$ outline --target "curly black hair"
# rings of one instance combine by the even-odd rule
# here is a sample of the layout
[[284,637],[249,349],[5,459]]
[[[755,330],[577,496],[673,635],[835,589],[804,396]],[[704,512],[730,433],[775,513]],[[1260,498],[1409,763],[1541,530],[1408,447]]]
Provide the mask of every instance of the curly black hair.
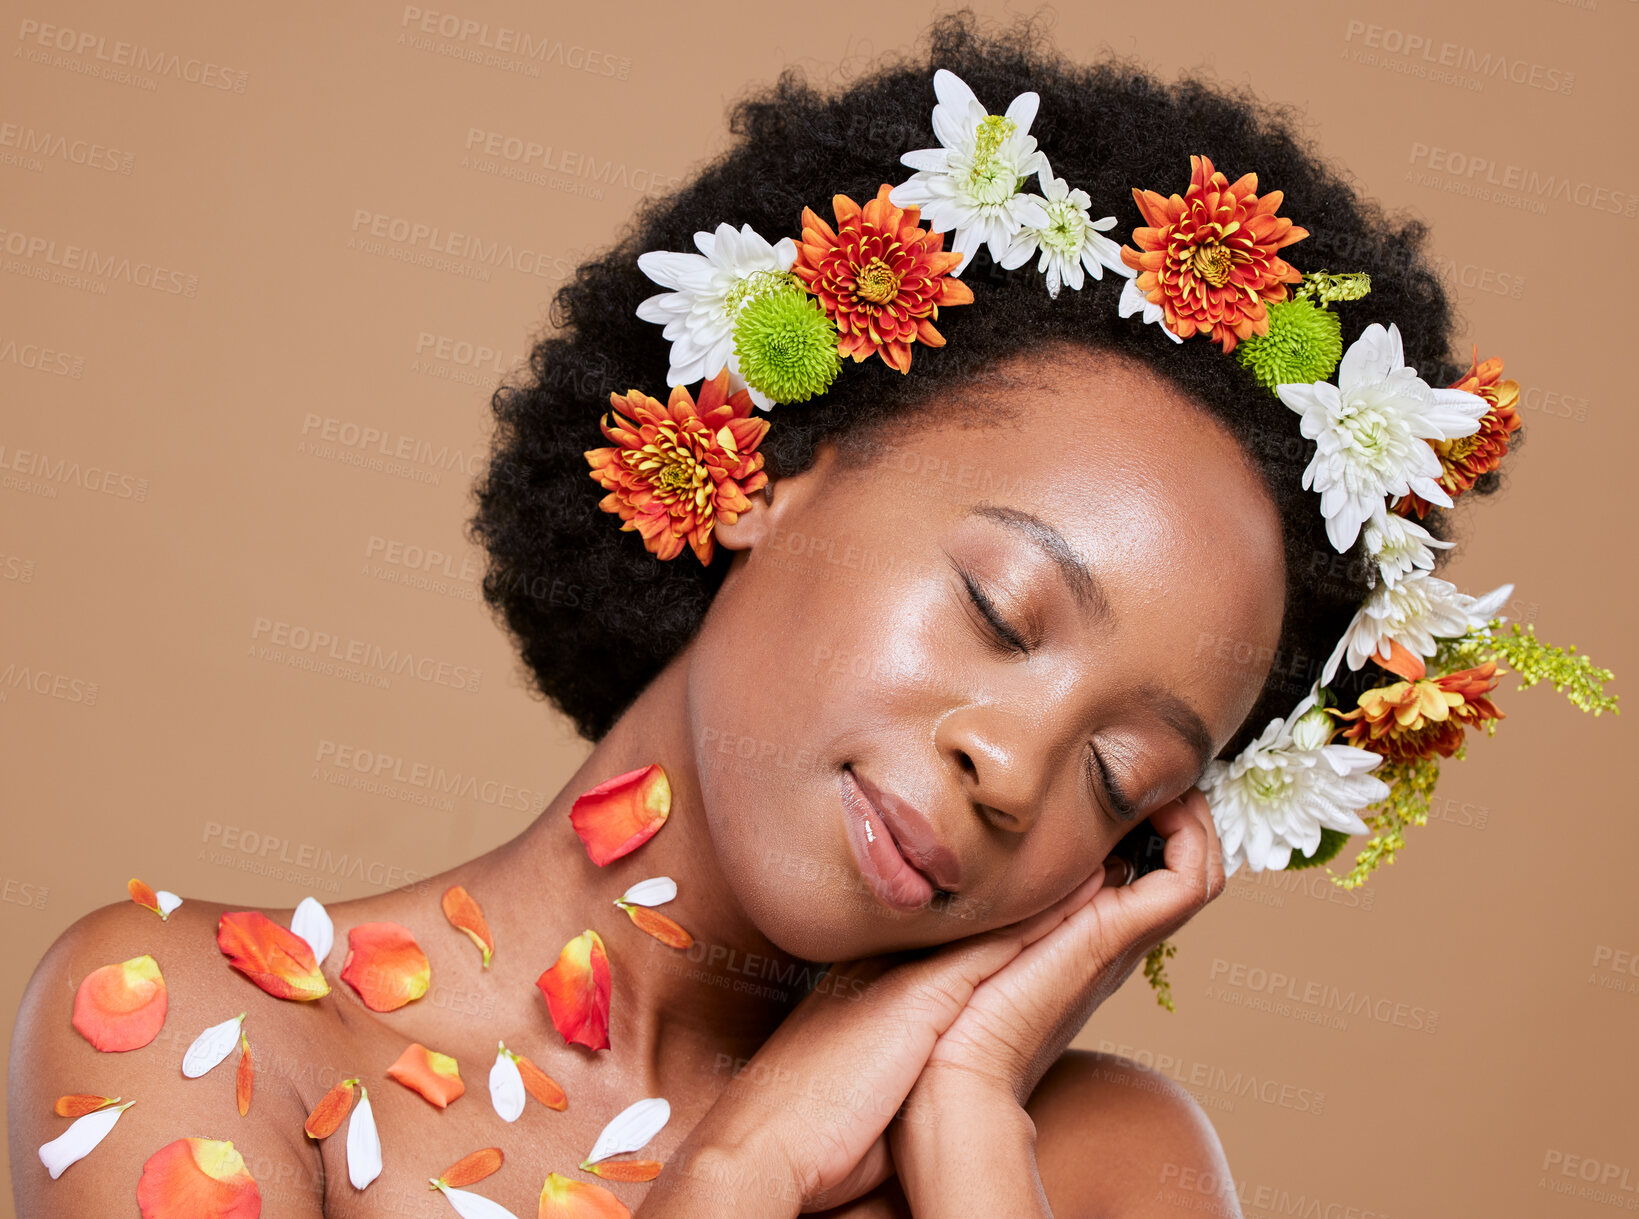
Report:
[[[645,250],[692,250],[695,232],[745,223],[770,240],[797,233],[804,206],[826,215],[837,192],[862,202],[909,176],[899,155],[937,143],[931,128],[934,70],[953,70],[992,108],[1030,90],[1042,99],[1032,132],[1058,175],[1123,220],[1117,238],[1139,223],[1131,187],[1183,193],[1193,154],[1205,154],[1232,179],[1255,170],[1261,189],[1285,192],[1280,213],[1312,234],[1283,253],[1301,269],[1369,272],[1370,295],[1336,305],[1347,344],[1374,320],[1398,324],[1407,362],[1430,384],[1447,385],[1470,365],[1451,358],[1453,309],[1423,248],[1427,229],[1414,218],[1388,218],[1296,135],[1297,116],[1238,91],[1188,78],[1168,85],[1124,59],[1073,65],[1048,46],[1036,19],[993,30],[965,10],[937,18],[924,37],[925,53],[886,58],[839,91],[822,91],[794,67],[731,107],[732,145],[672,195],[643,201],[615,246],[582,264],[556,294],[548,317],[556,330],[533,345],[526,383],[504,385],[492,397],[497,425],[489,467],[478,482],[471,536],[488,550],[484,597],[516,639],[533,685],[592,740],[597,740],[701,624],[730,559],[721,552],[707,568],[688,555],[661,563],[597,505],[602,495],[582,453],[604,443],[597,425],[613,394],[637,387],[665,399],[669,346],[659,326],[637,318],[637,303],[662,290],[637,267]],[[1154,326],[1116,313],[1123,279],[1114,273],[1050,299],[1034,263],[1004,271],[981,248],[963,273],[978,300],[939,317],[945,348],[918,348],[908,377],[875,360],[847,364],[826,395],[775,410],[762,450],[773,479],[806,469],[822,441],[858,437],[936,401],[942,385],[970,378],[1009,356],[1068,342],[1138,361],[1181,390],[1237,436],[1261,475],[1285,525],[1287,583],[1283,638],[1258,703],[1220,756],[1232,756],[1307,691],[1369,587],[1360,544],[1340,558],[1327,540],[1316,494],[1300,486],[1313,443],[1302,438],[1294,413],[1205,336],[1174,345]],[[1343,669],[1333,687],[1349,706],[1369,675]],[[1438,537],[1448,537],[1448,523],[1437,509],[1423,523]],[[1495,489],[1494,472],[1474,489]]]

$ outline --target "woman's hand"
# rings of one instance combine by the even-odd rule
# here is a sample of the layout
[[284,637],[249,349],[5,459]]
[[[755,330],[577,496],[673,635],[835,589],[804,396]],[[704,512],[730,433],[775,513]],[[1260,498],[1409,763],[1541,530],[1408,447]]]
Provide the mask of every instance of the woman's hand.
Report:
[[1104,868],[1089,877],[1090,899],[1073,903],[1049,931],[976,988],[957,1020],[940,1036],[917,1085],[939,1085],[943,1076],[961,1074],[964,1085],[977,1084],[1012,1094],[1021,1106],[1092,1014],[1124,982],[1152,948],[1179,928],[1226,887],[1222,850],[1203,792],[1193,788],[1149,818],[1165,842],[1162,867],[1128,884],[1110,883]]
[[903,1116],[890,1127],[890,1146],[897,1174],[916,1215],[970,1213],[981,1194],[993,1213],[1048,1213],[1032,1161],[1023,1164],[1019,1146],[1033,1147],[1034,1129],[1021,1110],[1044,1075],[1098,1006],[1125,981],[1151,948],[1178,929],[1226,886],[1222,851],[1203,793],[1194,788],[1150,818],[1165,841],[1163,866],[1128,885],[1103,883],[1102,869],[1089,878],[1090,900],[1075,901],[1054,926],[975,987],[958,1018],[941,1034],[907,1100]]
[[[744,1067],[673,1156],[638,1212],[643,1216],[720,1215],[730,1197],[735,1215],[789,1215],[837,1206],[872,1189],[895,1170],[885,1130],[915,1088],[917,1105],[938,1099],[949,1084],[982,1085],[987,1096],[1004,1095],[1014,1113],[1096,1006],[1125,980],[1151,946],[1174,930],[1223,888],[1222,859],[1203,798],[1195,791],[1151,818],[1166,840],[1165,868],[1128,887],[1105,887],[1102,867],[1064,899],[1029,919],[914,955],[898,954],[835,965]],[[897,1123],[895,1138],[913,1155],[927,1124]]]

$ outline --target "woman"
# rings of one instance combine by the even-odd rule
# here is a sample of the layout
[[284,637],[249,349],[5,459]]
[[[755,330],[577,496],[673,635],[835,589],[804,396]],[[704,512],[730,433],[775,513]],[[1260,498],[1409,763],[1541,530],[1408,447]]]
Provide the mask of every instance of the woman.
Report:
[[[1114,1057],[1065,1050],[1071,1038],[1149,952],[1225,887],[1226,850],[1198,782],[1307,695],[1376,577],[1304,483],[1313,445],[1221,333],[1181,342],[1174,313],[1116,308],[1141,266],[1133,187],[1182,194],[1196,153],[1272,192],[1302,267],[1369,274],[1370,296],[1328,301],[1346,339],[1393,320],[1406,364],[1431,387],[1457,380],[1448,307],[1413,224],[1390,225],[1256,103],[1189,82],[1167,87],[1125,64],[1065,65],[1023,30],[990,39],[963,14],[936,23],[926,61],[891,64],[828,97],[790,76],[734,109],[735,145],[672,197],[644,204],[628,237],[564,287],[526,383],[496,393],[499,427],[473,530],[491,554],[485,593],[514,635],[535,683],[597,746],[565,788],[518,838],[427,883],[334,906],[328,993],[302,1002],[261,993],[223,962],[226,906],[187,900],[162,923],[134,903],[99,909],[66,932],[39,965],[18,1018],[9,1112],[20,1214],[128,1214],[134,1188],[147,1214],[188,1214],[187,1189],[270,1215],[442,1214],[472,1193],[527,1214],[619,1214],[580,1166],[608,1121],[638,1099],[665,1098],[671,1117],[636,1153],[666,1166],[650,1181],[603,1165],[604,1188],[638,1215],[1152,1215],[1177,1203],[1163,1181],[1229,1179],[1214,1130],[1182,1088]],[[661,536],[636,529],[634,500],[590,452],[624,425],[598,420],[685,380],[702,413],[716,368],[673,380],[689,359],[652,299],[669,272],[644,254],[687,251],[723,223],[802,243],[812,292],[826,231],[798,216],[843,214],[908,176],[901,154],[928,146],[935,69],[953,73],[990,107],[1039,94],[1029,133],[1051,157],[1041,200],[1057,175],[1115,215],[1131,258],[1064,267],[969,233],[925,263],[952,284],[908,348],[878,343],[815,394],[735,417],[772,421],[713,518]],[[151,954],[164,970],[164,1029],[134,1052],[101,1052],[70,1008],[88,974]],[[561,1084],[567,1107],[530,1106],[508,1124],[484,1097],[455,1101],[422,1069],[384,1074],[418,1045],[454,1058],[475,1092],[500,1043]],[[430,959],[433,987],[414,1002],[372,1002],[370,978],[336,968],[344,941],[366,954],[380,924],[403,926]],[[63,1129],[52,1099],[77,1092],[136,1101],[84,1164],[48,1177],[35,1151]],[[669,813],[638,847],[610,855],[593,790],[616,779],[656,802],[663,770]],[[253,1101],[238,1115],[229,1069],[179,1073],[197,1033],[231,1019],[254,1055]],[[641,880],[675,880],[666,910],[693,938],[679,950],[612,905]],[[606,1035],[542,975],[579,986],[590,975],[592,929],[612,978]],[[1298,277],[1270,254],[1267,280],[1225,325],[1243,341]],[[188,1166],[154,1154],[183,1137],[231,1142],[242,1158]],[[483,955],[470,946],[438,899],[458,885],[483,909]],[[1230,845],[1231,862],[1282,867],[1283,848],[1251,836]],[[442,1170],[491,1145],[506,1158],[481,1182]],[[1347,664],[1328,683],[1346,704],[1376,678]],[[377,1177],[360,1121],[366,1095],[382,1149]],[[314,1116],[338,1101],[355,1104],[341,1126]],[[1437,545],[1444,526],[1437,506],[1420,517]],[[1193,1201],[1235,1215],[1232,1193]]]

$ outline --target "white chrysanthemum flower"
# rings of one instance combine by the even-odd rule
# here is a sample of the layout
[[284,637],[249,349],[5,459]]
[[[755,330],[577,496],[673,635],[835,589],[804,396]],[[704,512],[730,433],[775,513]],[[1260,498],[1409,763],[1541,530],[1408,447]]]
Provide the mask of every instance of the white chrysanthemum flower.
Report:
[[1133,273],[1120,259],[1120,245],[1101,234],[1118,223],[1113,215],[1094,221],[1090,219],[1090,197],[1081,189],[1071,190],[1064,178],[1053,177],[1045,161],[1037,175],[1049,220],[1041,227],[1027,226],[1014,236],[999,265],[1007,270],[1020,266],[1039,250],[1038,271],[1045,272],[1049,297],[1055,299],[1064,283],[1078,292],[1084,285],[1083,269],[1099,280],[1106,266],[1127,276]]
[[729,390],[749,389],[754,404],[766,411],[775,402],[743,381],[734,352],[733,325],[738,309],[746,298],[747,279],[757,272],[789,272],[797,257],[797,245],[789,236],[772,245],[746,224],[737,229],[724,222],[713,232],[697,232],[694,239],[700,254],[653,250],[640,255],[637,263],[646,276],[672,290],[651,296],[636,306],[637,317],[663,325],[663,336],[671,342],[667,385],[688,385],[717,376],[726,366],[730,371]]
[[1511,595],[1514,585],[1508,583],[1479,598],[1460,593],[1453,584],[1418,568],[1401,575],[1396,583],[1380,582],[1366,597],[1326,663],[1319,680],[1322,685],[1329,684],[1344,658],[1351,670],[1359,670],[1372,655],[1390,659],[1389,639],[1397,641],[1409,651],[1425,658],[1436,654],[1439,639],[1454,639],[1485,626]]
[[1128,278],[1118,303],[1118,313],[1122,318],[1142,312],[1142,322],[1155,324],[1175,343],[1182,343],[1182,338],[1167,327],[1164,318],[1164,309],[1160,304],[1152,303],[1136,285],[1136,271],[1127,267],[1123,272]]
[[1363,545],[1385,583],[1393,587],[1402,576],[1414,570],[1432,571],[1435,564],[1434,548],[1452,548],[1456,543],[1435,538],[1419,523],[1397,514],[1380,510],[1364,524]]
[[1372,323],[1346,351],[1337,370],[1337,386],[1326,382],[1280,384],[1275,390],[1284,403],[1300,414],[1302,435],[1317,442],[1317,451],[1304,472],[1302,486],[1319,491],[1329,539],[1340,554],[1353,545],[1364,522],[1383,509],[1385,499],[1415,492],[1430,503],[1450,507],[1453,501],[1438,482],[1443,469],[1429,439],[1449,440],[1475,433],[1489,406],[1481,397],[1461,390],[1431,388],[1405,363],[1398,326]]
[[1357,813],[1388,796],[1390,788],[1382,780],[1368,773],[1382,762],[1379,754],[1347,745],[1315,744],[1329,736],[1303,717],[1316,705],[1313,691],[1284,719],[1272,719],[1260,736],[1231,761],[1213,760],[1198,786],[1204,791],[1223,847],[1226,875],[1233,875],[1244,862],[1253,871],[1285,869],[1294,850],[1307,857],[1320,845],[1322,827],[1353,835],[1368,829]]
[[934,73],[937,101],[931,122],[942,147],[916,150],[901,155],[901,163],[918,171],[890,192],[888,201],[901,208],[917,206],[932,232],[955,232],[952,250],[962,255],[962,262],[949,274],[959,277],[980,245],[988,245],[991,258],[1000,264],[1013,238],[1026,226],[1046,227],[1051,221],[1043,199],[1021,191],[1024,181],[1045,168],[1047,160],[1028,131],[1039,106],[1039,95],[1029,91],[1015,97],[1004,115],[991,115],[959,77],[943,68]]

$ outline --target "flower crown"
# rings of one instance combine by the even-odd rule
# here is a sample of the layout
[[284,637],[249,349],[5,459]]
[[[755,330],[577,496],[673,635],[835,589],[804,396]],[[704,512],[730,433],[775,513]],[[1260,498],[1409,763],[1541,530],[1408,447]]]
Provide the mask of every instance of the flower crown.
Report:
[[[1584,711],[1617,710],[1602,686],[1613,675],[1574,652],[1538,642],[1532,627],[1499,632],[1512,584],[1472,598],[1432,573],[1439,541],[1419,523],[1431,505],[1446,506],[1499,464],[1519,426],[1517,382],[1501,379],[1501,359],[1479,360],[1449,388],[1430,387],[1405,362],[1398,327],[1373,323],[1345,350],[1334,303],[1367,295],[1368,275],[1297,271],[1281,252],[1310,234],[1278,214],[1283,192],[1259,193],[1256,173],[1231,182],[1204,156],[1193,156],[1185,194],[1131,191],[1142,220],[1125,247],[1105,236],[1118,218],[1091,219],[1091,198],[1055,176],[1030,131],[1040,97],[1022,92],[1002,115],[990,114],[960,77],[937,70],[932,126],[941,146],[904,153],[911,177],[863,204],[834,195],[835,227],[804,207],[800,238],[770,243],[748,225],[695,234],[698,253],[651,251],[638,257],[640,270],[667,289],[636,307],[671,342],[666,405],[637,390],[610,397],[617,414],[601,424],[611,446],[586,451],[593,478],[609,493],[600,501],[660,559],[676,558],[687,544],[703,564],[712,560],[715,521],[733,522],[767,480],[758,446],[771,424],[751,414],[825,393],[849,356],[909,371],[915,345],[943,347],[938,308],[974,303],[974,292],[958,278],[982,244],[1004,270],[1036,258],[1050,299],[1110,270],[1126,278],[1117,312],[1155,324],[1172,343],[1207,335],[1298,415],[1301,434],[1316,444],[1301,485],[1318,491],[1328,539],[1340,554],[1363,538],[1372,586],[1309,693],[1231,761],[1214,760],[1201,780],[1231,873],[1325,865],[1354,833],[1372,835],[1339,885],[1352,889],[1403,847],[1405,827],[1425,824],[1441,757],[1464,757],[1466,727],[1493,733],[1502,713],[1488,698],[1508,662],[1527,687],[1546,677]],[[1369,659],[1396,680],[1363,692],[1351,710],[1332,705],[1329,688],[1341,664],[1358,671]],[[1145,968],[1166,1001],[1158,948]]]

